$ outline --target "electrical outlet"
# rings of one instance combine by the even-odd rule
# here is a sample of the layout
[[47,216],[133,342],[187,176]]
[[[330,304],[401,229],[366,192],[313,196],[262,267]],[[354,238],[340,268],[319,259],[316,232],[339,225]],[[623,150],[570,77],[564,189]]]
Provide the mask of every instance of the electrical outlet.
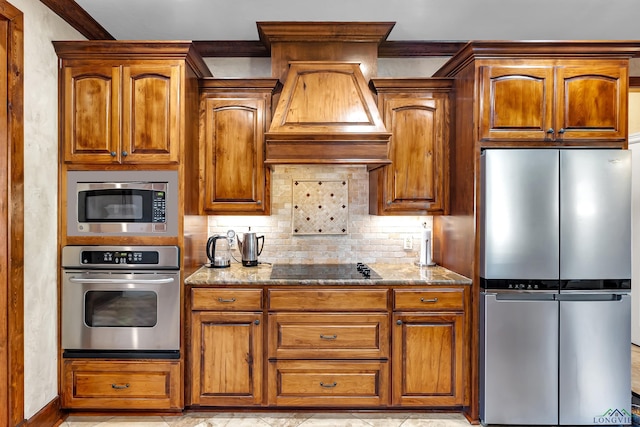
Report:
[[403,246],[404,250],[409,250],[413,249],[413,239],[411,235],[405,235],[403,239]]

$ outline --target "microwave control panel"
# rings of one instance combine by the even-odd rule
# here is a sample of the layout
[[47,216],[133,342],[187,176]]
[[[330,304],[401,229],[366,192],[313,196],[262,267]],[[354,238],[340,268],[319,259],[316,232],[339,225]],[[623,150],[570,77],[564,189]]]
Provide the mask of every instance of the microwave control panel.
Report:
[[152,222],[157,223],[165,223],[166,219],[166,208],[165,191],[155,191],[153,197],[153,213]]

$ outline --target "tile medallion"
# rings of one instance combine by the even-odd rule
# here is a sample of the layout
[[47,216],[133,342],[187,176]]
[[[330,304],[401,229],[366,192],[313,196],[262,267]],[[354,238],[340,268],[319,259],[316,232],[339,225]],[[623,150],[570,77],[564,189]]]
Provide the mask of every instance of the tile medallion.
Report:
[[329,180],[294,180],[292,187],[293,196],[292,205],[292,235],[341,235],[348,234],[349,211],[348,196],[348,180],[333,181]]

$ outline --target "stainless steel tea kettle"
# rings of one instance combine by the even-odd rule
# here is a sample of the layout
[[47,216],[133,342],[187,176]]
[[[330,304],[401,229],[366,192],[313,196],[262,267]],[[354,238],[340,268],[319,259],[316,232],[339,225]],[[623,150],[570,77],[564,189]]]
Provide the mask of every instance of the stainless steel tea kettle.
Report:
[[[242,265],[246,267],[257,266],[258,264],[258,257],[261,253],[264,245],[264,236],[257,236],[255,232],[250,232],[251,228],[249,226],[249,232],[243,234],[243,241],[240,240],[239,236],[236,236],[238,246],[242,256]],[[262,238],[262,244],[258,250],[258,241]]]

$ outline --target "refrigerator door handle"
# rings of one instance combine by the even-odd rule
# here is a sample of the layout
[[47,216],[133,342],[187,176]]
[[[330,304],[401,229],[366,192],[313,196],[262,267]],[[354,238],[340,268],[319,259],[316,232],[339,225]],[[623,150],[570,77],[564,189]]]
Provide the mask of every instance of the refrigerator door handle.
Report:
[[[538,301],[553,301],[558,294],[556,293],[530,292],[498,292],[494,293],[496,301],[521,301],[525,300]],[[486,293],[486,295],[491,295],[491,293]]]
[[624,295],[628,295],[626,294],[602,293],[573,293],[565,294],[559,293],[556,298],[560,301],[621,301]]

